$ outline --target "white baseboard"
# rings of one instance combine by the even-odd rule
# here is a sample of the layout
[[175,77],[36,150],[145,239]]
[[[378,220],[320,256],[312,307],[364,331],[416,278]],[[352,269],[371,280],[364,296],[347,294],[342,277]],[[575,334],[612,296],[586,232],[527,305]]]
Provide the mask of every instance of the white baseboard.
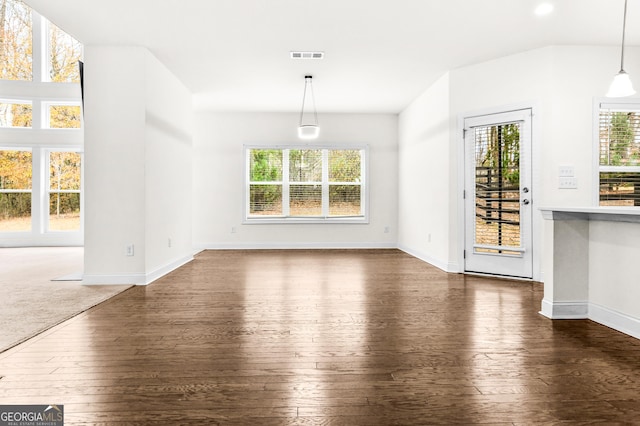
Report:
[[611,328],[636,338],[640,340],[640,319],[632,317],[597,304],[589,303],[589,318],[593,321]]
[[551,302],[543,299],[542,304],[541,314],[551,319],[588,319],[633,337],[640,339],[640,319],[616,311],[597,304],[584,301],[568,302]]
[[540,314],[541,314],[551,319],[588,319],[589,313],[589,303],[586,301],[555,302],[553,302],[543,299],[542,301]]
[[145,285],[145,274],[139,273],[137,274],[89,274],[91,275],[84,274],[82,278],[82,284],[85,285]]
[[141,273],[131,274],[108,274],[102,275],[98,274],[88,275],[83,275],[82,280],[82,285],[147,285],[187,263],[194,259],[193,255],[189,255],[175,260],[146,274]]
[[397,247],[402,251],[440,269],[445,272],[452,273],[459,273],[459,265],[455,262],[448,262],[437,259],[433,257],[412,249],[402,245]]
[[194,258],[191,254],[182,258],[176,260],[157,269],[145,275],[145,284],[149,284],[165,275],[194,260]]
[[281,243],[272,242],[268,243],[199,243],[194,245],[195,251],[208,250],[243,250],[262,249],[266,250],[291,249],[380,249],[397,248],[396,243],[380,242],[365,243],[359,242],[355,242],[351,243],[347,242],[343,243],[328,242],[302,243]]

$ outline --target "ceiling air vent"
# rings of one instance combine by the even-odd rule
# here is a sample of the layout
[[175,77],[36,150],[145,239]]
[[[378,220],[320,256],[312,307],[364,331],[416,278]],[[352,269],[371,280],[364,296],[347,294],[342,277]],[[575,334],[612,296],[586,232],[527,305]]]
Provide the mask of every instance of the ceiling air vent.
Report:
[[324,57],[324,52],[302,51],[291,51],[290,54],[291,59],[323,59]]

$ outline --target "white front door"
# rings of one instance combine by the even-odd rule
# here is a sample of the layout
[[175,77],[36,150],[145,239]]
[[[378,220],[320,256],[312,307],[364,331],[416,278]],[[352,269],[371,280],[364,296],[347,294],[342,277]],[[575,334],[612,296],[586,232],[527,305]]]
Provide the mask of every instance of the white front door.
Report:
[[531,141],[531,109],[464,118],[465,155],[465,250],[464,255],[465,271],[517,277],[531,278],[533,270],[532,235]]

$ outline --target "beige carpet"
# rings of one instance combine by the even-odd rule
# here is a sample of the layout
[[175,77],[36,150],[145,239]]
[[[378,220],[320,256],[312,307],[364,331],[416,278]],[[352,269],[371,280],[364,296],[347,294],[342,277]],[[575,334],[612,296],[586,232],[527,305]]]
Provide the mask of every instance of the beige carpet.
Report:
[[78,280],[51,281],[56,279],[80,277],[83,266],[83,248],[70,247],[41,248],[0,248],[0,352],[26,340],[108,299],[130,287],[125,285],[97,286],[84,286]]

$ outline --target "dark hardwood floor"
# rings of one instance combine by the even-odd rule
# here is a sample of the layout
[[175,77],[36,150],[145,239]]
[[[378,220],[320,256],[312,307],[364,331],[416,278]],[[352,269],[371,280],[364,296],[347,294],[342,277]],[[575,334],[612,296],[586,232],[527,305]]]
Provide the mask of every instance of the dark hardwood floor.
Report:
[[283,250],[275,251],[205,251],[196,260],[147,287],[136,287],[0,355],[0,404],[64,404],[66,425],[124,424],[365,425],[462,424],[640,424],[640,341],[589,321],[551,321],[538,314],[542,293],[542,284],[447,274],[397,250]]

